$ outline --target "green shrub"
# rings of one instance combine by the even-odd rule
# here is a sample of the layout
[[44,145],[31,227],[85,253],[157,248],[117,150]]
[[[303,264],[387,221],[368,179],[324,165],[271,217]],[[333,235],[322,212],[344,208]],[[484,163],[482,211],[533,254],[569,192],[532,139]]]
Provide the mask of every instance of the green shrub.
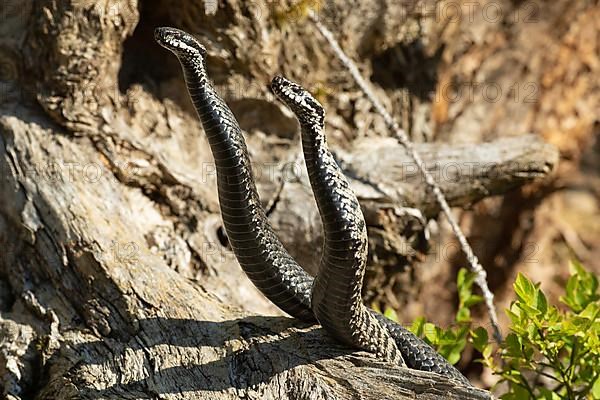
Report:
[[472,306],[482,301],[482,297],[472,294],[474,275],[463,269],[459,272],[457,281],[459,305],[455,326],[444,330],[420,318],[412,325],[412,331],[426,340],[452,363],[457,363],[468,341],[483,355],[480,361],[500,377],[499,386],[504,392],[500,398],[509,400],[524,399],[600,399],[600,300],[597,277],[583,268],[579,263],[573,262],[570,277],[567,282],[564,296],[559,297],[563,307],[550,305],[540,287],[522,274],[518,275],[514,284],[516,299],[506,311],[511,321],[509,333],[501,344],[489,342],[487,332],[483,327],[473,328],[470,312]]
[[431,345],[451,363],[456,364],[460,359],[461,355],[467,344],[468,339],[472,326],[471,312],[470,308],[483,301],[483,297],[472,294],[472,288],[475,277],[474,273],[470,273],[465,269],[460,269],[457,278],[457,284],[459,304],[458,310],[455,319],[455,324],[449,328],[443,329],[425,321],[422,317],[415,320],[411,326],[411,330]]

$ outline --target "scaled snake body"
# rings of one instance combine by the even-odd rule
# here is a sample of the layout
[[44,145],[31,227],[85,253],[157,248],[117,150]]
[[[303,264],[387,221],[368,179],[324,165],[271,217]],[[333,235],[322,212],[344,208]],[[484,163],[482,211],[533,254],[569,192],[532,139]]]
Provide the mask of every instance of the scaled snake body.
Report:
[[172,28],[157,28],[154,35],[157,42],[175,54],[181,63],[189,93],[207,136],[216,165],[219,200],[224,227],[237,260],[254,285],[270,300],[288,314],[306,321],[318,320],[329,333],[348,344],[374,353],[380,358],[416,369],[435,372],[467,384],[468,380],[431,347],[400,325],[365,307],[360,297],[367,250],[365,223],[357,200],[327,148],[323,129],[324,113],[322,106],[303,88],[281,77],[273,78],[272,90],[295,114],[301,125],[303,150],[310,179],[324,227],[324,251],[319,272],[314,280],[293,259],[276,236],[260,203],[245,142],[240,127],[230,109],[217,94],[207,77],[205,61],[206,50],[194,37],[180,30]]

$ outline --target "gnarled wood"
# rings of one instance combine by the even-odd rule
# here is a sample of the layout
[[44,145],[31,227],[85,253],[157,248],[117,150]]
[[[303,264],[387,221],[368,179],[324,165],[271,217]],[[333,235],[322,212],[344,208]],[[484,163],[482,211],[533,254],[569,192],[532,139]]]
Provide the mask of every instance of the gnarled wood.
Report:
[[[317,327],[298,328],[299,322],[288,318],[253,316],[226,305],[212,295],[202,282],[193,283],[170,269],[160,257],[144,251],[132,255],[115,245],[115,238],[126,237],[134,243],[143,243],[148,214],[135,211],[152,205],[111,175],[104,175],[95,183],[76,171],[67,179],[60,175],[50,182],[22,172],[64,157],[96,163],[102,162],[90,141],[68,139],[15,117],[6,117],[2,119],[0,147],[2,168],[8,173],[0,194],[0,208],[4,227],[12,226],[15,233],[10,237],[2,229],[2,241],[5,247],[4,273],[15,293],[21,293],[13,310],[23,307],[37,316],[35,324],[42,353],[49,357],[45,362],[48,381],[38,394],[38,398],[137,398],[155,394],[175,398],[234,398],[242,396],[253,398],[394,398],[411,398],[417,393],[426,398],[487,398],[486,393],[447,382],[444,378],[380,363],[367,354],[357,354],[333,341]],[[133,207],[115,207],[104,200],[109,197]],[[10,320],[16,317],[14,312],[7,315]]]
[[[456,385],[440,377],[377,362],[371,355],[354,352],[333,342],[317,327],[304,327],[282,316],[256,292],[239,268],[221,235],[213,164],[207,144],[187,102],[179,70],[151,40],[154,20],[166,19],[179,27],[201,26],[211,54],[209,65],[219,85],[234,92],[227,99],[248,133],[249,146],[262,174],[260,190],[277,230],[308,267],[314,259],[320,234],[307,186],[283,167],[298,154],[295,122],[269,96],[264,84],[277,71],[292,76],[307,69],[295,57],[314,53],[319,65],[325,65],[329,57],[312,35],[294,33],[292,37],[304,47],[282,46],[285,34],[276,28],[266,3],[227,2],[214,16],[203,15],[204,2],[191,0],[176,8],[171,1],[147,2],[139,26],[140,6],[137,1],[29,1],[1,2],[0,55],[3,76],[0,109],[0,389],[10,398],[205,398],[310,399],[353,398],[489,398],[489,393]],[[402,205],[422,209],[425,217],[433,217],[438,211],[420,182],[415,177],[394,184],[401,176],[393,166],[408,162],[403,151],[388,139],[371,138],[362,144],[343,147],[353,136],[350,120],[341,120],[334,110],[345,106],[332,103],[327,109],[333,145],[358,194],[370,224],[373,259],[400,256]],[[498,194],[548,172],[556,163],[556,151],[534,138],[523,137],[475,146],[422,145],[418,147],[426,159],[448,165],[456,160],[485,161],[472,177],[440,182],[455,206],[463,206],[490,194]],[[381,12],[364,2],[344,27],[358,34],[350,42],[369,46]],[[241,37],[255,39],[270,28],[274,34],[266,39],[274,54],[260,55],[263,42],[239,43]],[[332,2],[338,19],[349,12],[346,2]],[[393,160],[374,172],[371,157]],[[290,63],[278,71],[277,51]],[[325,72],[311,72],[311,82],[319,81]],[[396,22],[383,30],[386,37],[396,30]],[[357,103],[357,113],[373,116]],[[247,12],[251,7],[261,7],[262,14]],[[489,175],[488,161],[499,176]],[[390,1],[387,12],[400,9]]]

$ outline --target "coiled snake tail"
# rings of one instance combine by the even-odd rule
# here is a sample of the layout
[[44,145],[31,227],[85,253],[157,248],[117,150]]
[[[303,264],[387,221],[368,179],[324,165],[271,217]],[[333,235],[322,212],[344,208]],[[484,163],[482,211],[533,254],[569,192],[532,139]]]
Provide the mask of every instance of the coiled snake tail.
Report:
[[313,285],[312,294],[312,309],[321,325],[331,334],[346,343],[366,350],[376,354],[379,358],[403,365],[405,364],[391,335],[364,306],[361,293],[367,255],[367,234],[365,221],[357,199],[350,189],[347,181],[328,149],[324,132],[324,109],[309,93],[299,86],[281,77],[274,77],[271,87],[276,96],[292,110],[300,122],[304,157],[311,185],[322,220],[324,232],[324,248],[319,271]]
[[[332,333],[343,340],[367,349],[376,346],[374,352],[391,351],[387,339],[392,337],[407,365],[411,368],[439,373],[470,384],[465,377],[430,346],[402,326],[365,307],[360,296],[366,253],[366,234],[363,217],[357,200],[327,147],[324,132],[324,112],[322,106],[302,87],[282,77],[275,77],[271,84],[271,89],[281,101],[289,107],[296,116],[301,126],[303,150],[311,184],[323,221],[325,236],[325,247],[319,273],[313,287],[313,309],[318,320]],[[337,298],[338,292],[348,297]],[[358,343],[348,340],[348,334]],[[335,329],[346,329],[340,332]]]
[[258,289],[277,306],[294,317],[309,321],[315,321],[314,316],[310,308],[310,291],[312,280],[292,258],[275,235],[261,205],[259,196],[255,185],[247,149],[239,124],[228,107],[218,95],[207,77],[205,59],[207,53],[205,48],[191,35],[178,29],[162,27],[155,30],[155,38],[158,43],[175,54],[181,63],[189,93],[209,142],[216,166],[219,200],[223,222],[232,248],[237,259],[247,275]]

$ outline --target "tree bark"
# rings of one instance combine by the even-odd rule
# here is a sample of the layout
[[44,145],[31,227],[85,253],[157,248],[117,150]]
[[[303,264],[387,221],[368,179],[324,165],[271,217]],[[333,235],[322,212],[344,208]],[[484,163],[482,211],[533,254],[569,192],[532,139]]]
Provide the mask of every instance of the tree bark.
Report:
[[[180,9],[167,0],[146,5],[142,22],[137,1],[46,1],[3,2],[1,55],[3,75],[0,124],[0,335],[0,387],[9,398],[63,399],[134,398],[278,399],[489,398],[488,392],[455,384],[437,375],[399,368],[335,343],[317,326],[305,326],[284,316],[256,292],[229,252],[218,214],[214,169],[209,147],[185,95],[177,62],[152,43],[151,28],[163,20],[180,27],[200,26],[212,57],[208,60],[217,84],[234,91],[275,71],[272,55],[258,58],[259,47],[251,43],[242,53],[241,33],[249,37],[274,24],[265,3],[226,2],[213,17],[205,15],[203,1],[188,2]],[[300,164],[296,121],[268,95],[262,84],[243,91],[243,98],[228,98],[245,131],[259,173],[259,184],[269,215],[291,252],[312,272],[320,235],[318,219],[302,168],[285,169]],[[330,111],[328,122],[338,157],[362,203],[368,221],[373,261],[406,256],[407,219],[424,223],[439,211],[408,159],[395,141],[374,137],[346,144],[351,136]],[[418,145],[453,206],[466,206],[486,196],[500,194],[548,173],[557,165],[557,150],[531,135],[476,145]],[[284,33],[276,31],[268,42],[292,63],[292,57],[283,44]],[[137,64],[143,55],[149,75]],[[311,38],[306,40],[307,48],[318,49]],[[373,22],[377,16],[367,13],[364,18]],[[252,7],[266,11],[260,17]],[[332,5],[344,11],[341,1]]]

